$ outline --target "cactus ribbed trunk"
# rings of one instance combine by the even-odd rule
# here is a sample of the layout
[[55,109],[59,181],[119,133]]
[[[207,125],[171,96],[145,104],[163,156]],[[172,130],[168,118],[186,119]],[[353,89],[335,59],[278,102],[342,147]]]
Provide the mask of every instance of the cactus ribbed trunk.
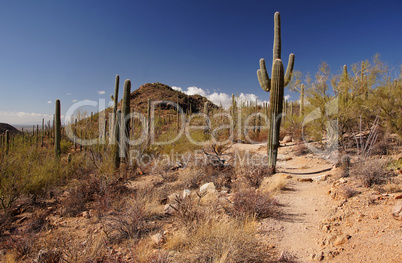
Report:
[[151,123],[151,103],[150,99],[148,99],[147,110],[147,131],[148,145],[150,140]]
[[304,84],[301,84],[300,100],[300,110],[299,114],[300,116],[304,116]]
[[127,79],[126,81],[125,79],[123,94],[121,124],[122,131],[121,134],[121,148],[122,146],[121,156],[127,164],[127,159],[129,148],[130,123],[130,117],[129,119],[130,111],[130,101],[131,85],[131,81]]
[[60,156],[61,152],[60,144],[61,138],[61,123],[60,104],[60,100],[57,99],[55,105],[56,103],[55,110],[55,124],[54,128],[55,138],[55,156],[58,157]]
[[[110,122],[110,127],[112,127],[110,135],[113,141],[115,139],[114,130],[117,118],[116,116],[118,101],[119,82],[119,75],[116,75],[115,82],[115,86],[114,95],[111,96],[112,101],[114,102],[113,107],[112,119]],[[113,143],[117,143],[115,140]]]
[[268,108],[269,128],[267,143],[268,167],[271,173],[275,173],[276,167],[278,147],[279,147],[279,136],[282,113],[284,88],[290,81],[292,75],[294,62],[294,54],[290,53],[288,63],[285,75],[283,65],[281,58],[281,38],[280,15],[277,11],[274,16],[274,39],[273,56],[272,79],[269,78],[264,59],[260,59],[260,68],[257,72],[257,76],[261,87],[264,91],[271,92],[269,110]]
[[5,145],[5,153],[8,154],[9,150],[10,137],[9,136],[9,130],[6,130],[5,135],[5,139],[4,137],[5,143],[4,141]]
[[282,108],[283,104],[284,86],[284,71],[282,61],[278,58],[274,63],[272,71],[271,93],[270,100],[269,115],[270,127],[267,140],[268,156],[268,166],[274,174],[277,160],[277,156],[279,144],[279,136],[281,120]]
[[113,149],[113,156],[115,165],[115,169],[118,169],[120,166],[120,127],[121,115],[121,111],[120,109],[116,111],[114,126],[113,137],[114,135],[114,142],[116,142],[112,145]]

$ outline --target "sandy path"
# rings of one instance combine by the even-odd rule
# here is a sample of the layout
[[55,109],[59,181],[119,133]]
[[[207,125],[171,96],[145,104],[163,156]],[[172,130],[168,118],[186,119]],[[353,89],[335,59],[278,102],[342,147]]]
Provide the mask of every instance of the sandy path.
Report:
[[[276,198],[280,205],[281,215],[279,218],[270,218],[264,219],[261,223],[261,228],[267,235],[269,243],[274,245],[280,253],[285,252],[293,256],[293,262],[312,262],[312,254],[316,254],[322,250],[317,243],[318,239],[322,238],[323,234],[320,228],[320,224],[331,209],[334,204],[332,199],[326,194],[330,187],[325,181],[317,181],[317,179],[331,173],[329,172],[315,174],[297,175],[292,174],[293,179],[290,179],[286,190],[279,194]],[[307,173],[331,168],[332,164],[324,160],[317,158],[312,159],[304,156],[298,157],[291,154],[291,148],[287,147],[279,147],[278,164],[278,169],[280,172]],[[266,149],[265,144],[244,145],[240,144],[234,144],[232,150],[239,150],[265,154]],[[299,182],[296,178],[311,178],[316,179],[312,182]]]
[[321,182],[299,182],[291,179],[287,189],[276,198],[281,206],[282,215],[278,218],[270,218],[263,220],[262,225],[263,229],[269,232],[270,243],[275,245],[278,251],[286,251],[297,258],[293,259],[297,262],[311,262],[311,255],[319,252],[320,248],[317,244],[316,240],[322,236],[319,226],[323,219],[323,215],[327,214],[331,207],[332,202],[325,193],[327,187],[323,187]]

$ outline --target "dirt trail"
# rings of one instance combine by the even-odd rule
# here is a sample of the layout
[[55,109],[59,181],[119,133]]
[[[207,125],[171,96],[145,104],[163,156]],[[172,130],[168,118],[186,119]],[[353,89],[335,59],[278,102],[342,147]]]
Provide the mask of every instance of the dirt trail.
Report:
[[317,244],[317,240],[323,235],[319,227],[324,215],[328,213],[332,204],[332,200],[325,194],[327,187],[323,187],[324,182],[301,182],[294,180],[290,180],[287,189],[281,194],[276,197],[281,207],[282,215],[278,218],[273,218],[265,219],[262,223],[262,227],[270,233],[271,243],[275,245],[278,250],[289,254],[295,256],[294,260],[297,262],[311,262],[311,255],[318,253],[321,249]]
[[[306,173],[305,175],[291,175],[293,178],[288,180],[288,184],[286,190],[279,194],[276,198],[280,206],[281,214],[279,218],[270,218],[264,219],[261,223],[261,227],[262,231],[266,232],[269,239],[269,243],[274,245],[278,251],[293,256],[293,261],[298,262],[312,262],[312,254],[317,254],[322,250],[316,242],[324,235],[320,228],[320,224],[331,209],[335,202],[326,194],[330,187],[327,182],[319,180],[332,172],[324,172],[315,174],[306,174],[318,171],[327,169],[333,165],[324,160],[318,158],[296,157],[291,152],[291,148],[285,147],[279,148],[278,163],[278,170],[283,172]],[[265,154],[266,148],[264,144],[257,144],[253,145],[234,145],[234,150],[246,150],[261,154]],[[303,178],[313,178],[313,181],[297,181]]]

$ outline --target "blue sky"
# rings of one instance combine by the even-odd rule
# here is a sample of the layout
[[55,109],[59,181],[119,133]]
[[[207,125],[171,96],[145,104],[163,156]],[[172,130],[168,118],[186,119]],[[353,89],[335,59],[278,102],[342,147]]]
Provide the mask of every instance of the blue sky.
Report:
[[280,10],[282,30],[282,59],[286,65],[289,53],[295,53],[295,71],[315,73],[323,60],[330,65],[332,73],[338,73],[343,65],[371,58],[378,52],[382,60],[392,67],[399,67],[402,63],[401,42],[402,0],[368,1],[190,1],[183,0],[117,1],[76,0],[62,1],[36,1],[2,0],[0,4],[0,31],[2,35],[0,43],[0,121],[15,124],[35,122],[43,117],[48,118],[53,114],[55,99],[60,98],[63,113],[76,101],[105,99],[109,101],[109,95],[113,93],[115,75],[119,74],[122,80],[130,78],[134,89],[147,82],[160,82],[186,90],[190,87],[196,87],[206,93],[238,94],[243,93],[253,94],[261,100],[268,100],[269,96],[259,86],[256,75],[259,60],[262,56],[268,61],[272,61],[273,23],[273,13]]

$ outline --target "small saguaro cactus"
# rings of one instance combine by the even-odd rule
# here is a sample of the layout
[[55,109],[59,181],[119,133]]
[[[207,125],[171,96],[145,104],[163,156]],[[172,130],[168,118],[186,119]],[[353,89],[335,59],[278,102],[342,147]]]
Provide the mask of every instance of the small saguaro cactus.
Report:
[[304,88],[305,90],[304,84],[301,84],[300,97],[300,108],[299,115],[302,116],[304,115]]
[[9,148],[10,137],[9,136],[9,130],[6,130],[5,135],[5,139],[4,137],[5,143],[5,153],[8,154]]
[[61,124],[60,105],[60,101],[61,100],[57,99],[55,105],[55,124],[54,128],[55,140],[55,156],[58,157],[60,156],[61,152],[60,144],[61,140]]
[[257,72],[259,82],[262,89],[267,92],[271,92],[268,116],[270,124],[267,141],[268,167],[271,173],[275,173],[277,158],[277,151],[279,144],[279,135],[282,109],[283,105],[284,88],[290,81],[292,75],[295,57],[293,53],[290,54],[287,69],[285,75],[281,56],[281,39],[280,16],[279,12],[276,12],[274,16],[274,39],[273,54],[272,79],[269,78],[264,59],[260,59],[260,68]]
[[210,126],[209,120],[208,113],[209,115],[208,106],[208,101],[205,101],[204,103],[204,107],[203,112],[205,115],[205,121],[204,126],[205,124],[204,134],[208,134],[209,132],[209,124]]
[[[115,81],[115,88],[114,95],[112,95],[110,96],[112,101],[114,102],[113,107],[112,119],[110,123],[111,130],[111,134],[112,140],[116,137],[114,135],[114,131],[116,120],[116,116],[118,101],[119,82],[119,76],[117,73]],[[116,143],[115,141],[114,143]]]
[[149,145],[151,137],[150,138],[151,134],[151,103],[150,99],[148,99],[147,110],[147,144]]

